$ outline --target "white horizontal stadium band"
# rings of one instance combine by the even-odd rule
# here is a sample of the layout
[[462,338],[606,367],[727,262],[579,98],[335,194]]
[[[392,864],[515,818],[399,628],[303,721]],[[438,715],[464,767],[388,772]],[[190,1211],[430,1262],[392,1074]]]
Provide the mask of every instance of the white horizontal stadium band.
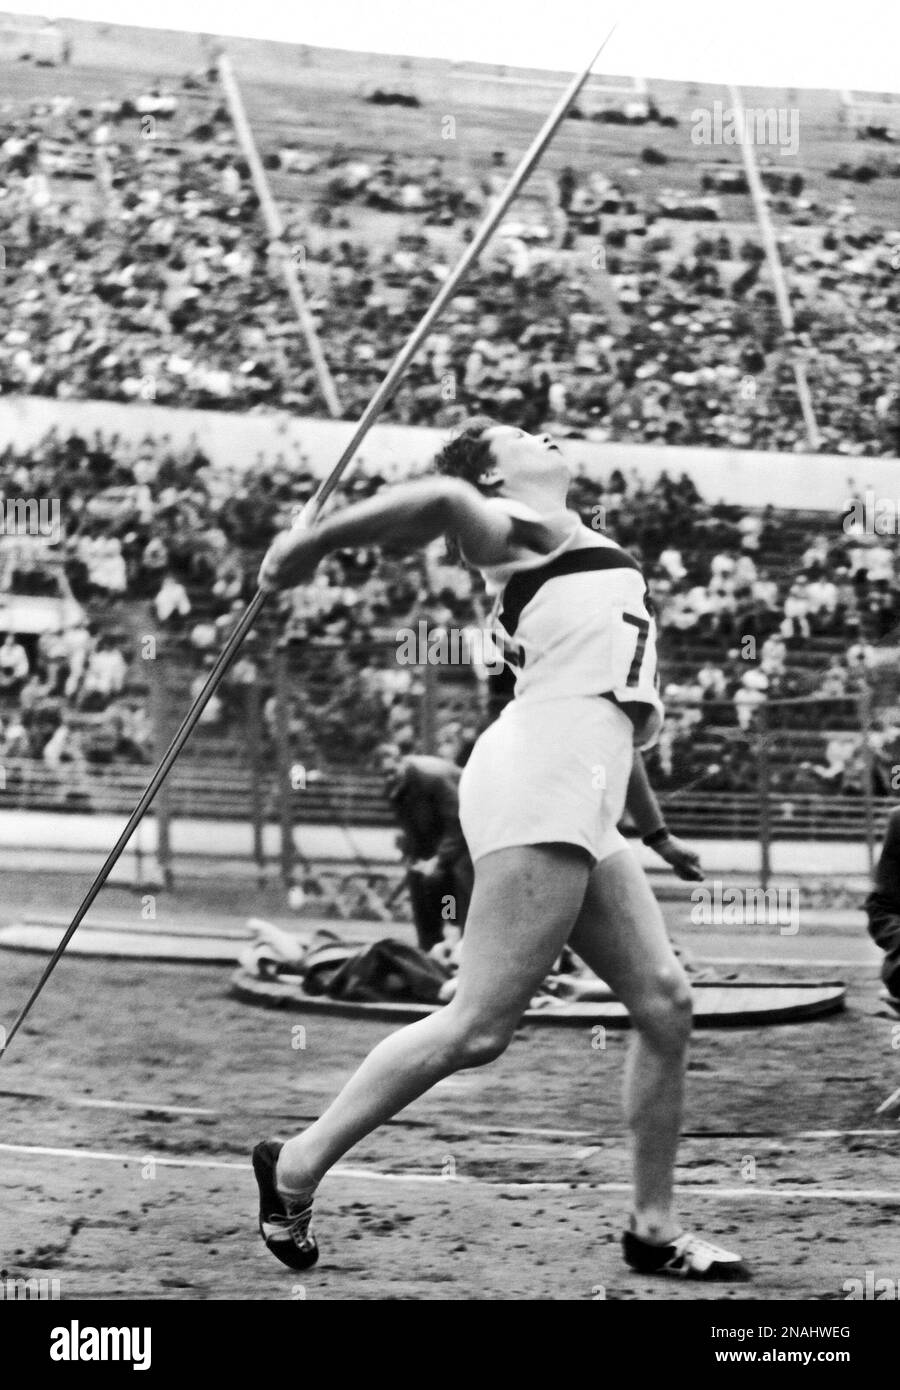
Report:
[[[373,1181],[392,1183],[478,1186],[492,1190],[515,1191],[589,1191],[599,1193],[631,1193],[631,1183],[608,1182],[602,1183],[563,1181],[508,1181],[492,1182],[473,1177],[446,1177],[442,1175],[410,1172],[388,1173],[373,1169],[337,1166],[330,1171],[326,1180]],[[677,1191],[695,1196],[709,1196],[725,1200],[754,1200],[758,1199],[896,1202],[897,1188],[873,1189],[818,1188],[811,1184],[798,1187],[763,1187],[749,1183],[741,1187],[722,1187],[711,1184],[678,1184]],[[0,1153],[6,1153],[96,1162],[108,1162],[144,1166],[151,1162],[158,1167],[187,1168],[250,1173],[249,1163],[209,1159],[192,1159],[26,1145],[0,1143]]]

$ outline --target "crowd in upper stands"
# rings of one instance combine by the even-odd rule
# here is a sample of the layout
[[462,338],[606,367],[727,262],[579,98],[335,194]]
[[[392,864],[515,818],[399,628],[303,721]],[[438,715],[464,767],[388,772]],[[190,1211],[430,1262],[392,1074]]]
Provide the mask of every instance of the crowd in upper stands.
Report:
[[[824,452],[897,454],[900,405],[893,366],[898,346],[897,232],[859,218],[842,193],[829,211],[802,187],[784,193],[783,253],[795,312],[795,344],[785,344],[758,242],[712,224],[685,243],[673,216],[697,200],[697,190],[662,191],[648,168],[626,188],[589,169],[563,168],[544,213],[507,226],[427,343],[387,412],[402,422],[450,425],[471,409],[594,439],[789,450],[808,447],[793,378],[794,354],[806,362]],[[191,77],[177,96],[161,88],[129,100],[80,107],[68,99],[0,109],[0,310],[0,392],[109,399],[246,411],[261,408],[321,412],[321,397],[270,249],[244,163],[211,77]],[[307,269],[312,306],[345,415],[357,416],[454,261],[448,228],[460,248],[508,174],[501,151],[484,177],[462,174],[437,157],[324,155],[294,147],[267,154],[267,163],[317,191],[292,210],[286,250]],[[390,239],[354,235],[354,207],[403,213],[404,233]]]

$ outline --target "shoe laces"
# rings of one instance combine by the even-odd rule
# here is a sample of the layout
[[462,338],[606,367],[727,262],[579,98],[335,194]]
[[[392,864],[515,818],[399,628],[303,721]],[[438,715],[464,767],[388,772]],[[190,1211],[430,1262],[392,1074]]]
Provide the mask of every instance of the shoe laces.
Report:
[[286,1215],[276,1214],[270,1217],[271,1224],[284,1230],[299,1249],[312,1244],[312,1239],[308,1233],[312,1215],[312,1201],[310,1200],[296,1210],[288,1209]]
[[675,1258],[688,1259],[695,1257],[706,1258],[711,1264],[729,1258],[729,1252],[692,1233],[685,1233],[671,1242],[677,1253]]

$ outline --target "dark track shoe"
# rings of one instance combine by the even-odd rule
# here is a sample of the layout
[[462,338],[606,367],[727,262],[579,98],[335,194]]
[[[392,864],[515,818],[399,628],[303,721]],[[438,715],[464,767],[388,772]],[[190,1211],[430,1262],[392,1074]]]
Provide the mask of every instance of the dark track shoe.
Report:
[[637,1273],[713,1281],[746,1282],[751,1274],[740,1257],[691,1233],[684,1233],[669,1244],[660,1246],[644,1241],[629,1231],[623,1235],[623,1252],[626,1263]]
[[277,1159],[283,1145],[273,1141],[266,1141],[256,1145],[252,1153],[253,1168],[260,1194],[259,1229],[265,1245],[278,1260],[294,1270],[306,1270],[316,1264],[319,1254],[316,1238],[309,1229],[312,1213],[312,1200],[295,1202],[278,1191],[275,1179]]

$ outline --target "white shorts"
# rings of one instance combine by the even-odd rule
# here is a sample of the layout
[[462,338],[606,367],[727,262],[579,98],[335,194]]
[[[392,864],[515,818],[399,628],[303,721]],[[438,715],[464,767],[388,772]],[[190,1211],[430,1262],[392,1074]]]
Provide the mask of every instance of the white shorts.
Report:
[[513,699],[477,741],[462,775],[459,792],[462,829],[473,861],[497,849],[538,843],[561,842],[580,846],[598,863],[627,845],[617,826],[623,814],[633,757],[633,726],[627,715],[611,701],[601,696],[578,696],[541,700]]

